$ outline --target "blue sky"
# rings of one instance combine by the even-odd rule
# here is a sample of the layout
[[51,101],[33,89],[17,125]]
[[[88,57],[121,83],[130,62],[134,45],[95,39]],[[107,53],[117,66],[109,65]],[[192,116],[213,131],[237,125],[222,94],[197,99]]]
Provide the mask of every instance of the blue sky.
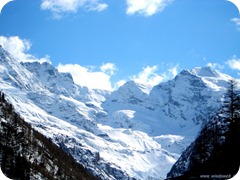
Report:
[[193,67],[210,65],[239,79],[240,65],[240,17],[237,7],[233,4],[225,0],[33,0],[15,0],[4,7],[0,15],[0,43],[18,59],[39,60],[48,60],[61,71],[66,72],[70,71],[73,75],[75,82],[93,88],[112,89],[129,80],[134,80],[152,85],[171,78],[183,69],[192,69]]

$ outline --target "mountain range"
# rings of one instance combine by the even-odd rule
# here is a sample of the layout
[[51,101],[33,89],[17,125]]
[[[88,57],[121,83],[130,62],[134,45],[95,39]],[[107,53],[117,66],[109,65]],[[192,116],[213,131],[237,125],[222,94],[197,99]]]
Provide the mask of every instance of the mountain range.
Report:
[[51,63],[29,62],[19,62],[0,46],[0,91],[4,93],[8,102],[12,104],[16,112],[37,131],[49,139],[59,147],[69,154],[79,163],[95,176],[101,179],[165,179],[167,174],[186,148],[193,142],[204,125],[208,122],[208,118],[220,107],[228,82],[233,78],[210,67],[197,67],[190,70],[184,70],[171,80],[161,83],[154,87],[130,81],[112,92],[98,89],[91,89],[75,84],[70,73],[60,73]]

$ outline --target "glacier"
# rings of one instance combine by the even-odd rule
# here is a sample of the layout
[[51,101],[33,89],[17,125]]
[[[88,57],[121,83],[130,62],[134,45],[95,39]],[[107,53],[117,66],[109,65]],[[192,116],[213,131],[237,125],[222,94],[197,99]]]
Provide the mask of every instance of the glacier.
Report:
[[228,81],[232,78],[209,67],[197,67],[191,70],[184,70],[173,79],[151,88],[147,85],[129,81],[113,92],[96,89],[91,89],[75,84],[70,73],[61,73],[52,65],[47,62],[18,62],[0,46],[0,90],[5,93],[8,101],[12,103],[16,111],[39,132],[49,138],[61,148],[72,155],[75,159],[100,179],[154,179],[158,180],[165,179],[167,174],[185,149],[196,137],[206,120],[219,106]]

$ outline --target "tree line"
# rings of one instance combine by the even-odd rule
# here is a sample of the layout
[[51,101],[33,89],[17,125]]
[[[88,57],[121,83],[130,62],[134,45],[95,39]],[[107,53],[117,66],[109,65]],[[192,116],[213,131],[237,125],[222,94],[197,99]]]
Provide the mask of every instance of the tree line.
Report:
[[[185,179],[228,179],[234,176],[238,172],[240,164],[240,92],[238,86],[237,80],[230,80],[228,83],[228,87],[223,100],[221,107],[207,122],[204,126],[196,139],[183,153],[179,159],[174,165],[171,170],[168,174],[168,179]],[[188,163],[187,168],[185,167],[187,161]],[[177,174],[182,174],[181,176],[177,176]]]
[[79,163],[68,153],[63,150],[58,146],[52,142],[52,140],[46,137],[37,131],[28,123],[17,113],[15,111],[13,105],[8,102],[7,101],[3,92],[0,92],[0,163],[2,172],[8,177],[12,179],[26,180],[31,179],[47,179],[52,180],[56,179],[91,180],[98,179],[94,176],[85,168]]

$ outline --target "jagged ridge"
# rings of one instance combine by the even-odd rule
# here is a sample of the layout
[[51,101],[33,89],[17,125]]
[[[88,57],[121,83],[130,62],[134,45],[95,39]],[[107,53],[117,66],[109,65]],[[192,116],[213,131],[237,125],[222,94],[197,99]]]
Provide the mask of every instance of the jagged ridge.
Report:
[[199,73],[201,69],[189,71],[183,71],[172,80],[158,85],[151,89],[146,85],[142,85],[133,81],[127,83],[120,88],[113,92],[94,90],[74,84],[70,74],[60,73],[49,63],[20,63],[13,59],[7,52],[0,48],[0,88],[6,94],[6,98],[11,102],[18,113],[37,130],[43,134],[56,144],[58,144],[95,175],[103,179],[126,179],[130,178],[145,179],[151,178],[156,179],[164,179],[167,173],[183,151],[194,139],[204,122],[205,117],[215,111],[219,106],[220,98],[225,88],[226,83],[230,77],[205,67],[204,73]]

